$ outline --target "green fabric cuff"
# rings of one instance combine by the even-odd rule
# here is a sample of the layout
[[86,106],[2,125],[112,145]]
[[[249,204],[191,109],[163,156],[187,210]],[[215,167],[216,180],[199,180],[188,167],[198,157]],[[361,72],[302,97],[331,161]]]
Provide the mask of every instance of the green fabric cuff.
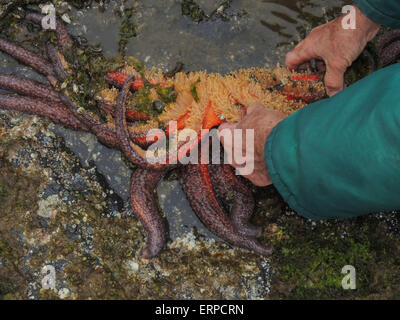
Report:
[[400,29],[400,1],[396,0],[354,0],[355,5],[368,17],[375,22],[383,25],[397,29]]
[[332,97],[309,105],[288,117],[273,129],[267,140],[264,151],[268,172],[274,185],[290,207],[304,217],[311,219],[349,218],[372,212],[399,210],[400,204],[400,63],[374,73]]
[[[325,219],[307,210],[307,209],[300,205],[296,197],[296,189],[300,187],[292,183],[294,179],[284,179],[291,176],[294,177],[298,177],[299,173],[295,171],[300,169],[297,164],[297,158],[292,156],[296,153],[296,140],[291,135],[286,132],[288,128],[292,125],[290,117],[278,124],[271,132],[265,145],[264,152],[269,176],[275,187],[283,198],[292,209],[304,217],[313,220]],[[286,127],[280,130],[281,126]],[[278,147],[274,147],[276,143]],[[278,148],[279,152],[275,152]],[[285,162],[281,160],[285,158]]]

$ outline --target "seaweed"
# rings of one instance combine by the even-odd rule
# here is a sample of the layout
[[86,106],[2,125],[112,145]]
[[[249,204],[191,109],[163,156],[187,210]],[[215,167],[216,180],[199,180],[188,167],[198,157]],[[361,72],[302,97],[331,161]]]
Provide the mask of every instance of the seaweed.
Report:
[[157,89],[157,93],[161,101],[165,104],[169,104],[175,102],[177,97],[177,94],[174,89],[174,86],[170,87],[165,87],[167,88],[158,87]]
[[195,102],[199,102],[199,98],[197,92],[196,85],[201,81],[199,77],[199,79],[191,85],[190,90],[191,93],[195,101]]
[[236,13],[231,13],[229,14],[225,11],[231,7],[232,0],[228,0],[221,2],[208,16],[205,12],[197,3],[196,1],[192,0],[182,0],[181,5],[181,9],[182,15],[187,16],[194,22],[200,23],[201,22],[205,22],[210,20],[214,20],[219,17],[223,21],[229,21],[231,17],[236,16],[241,16],[244,12]]
[[208,17],[205,13],[200,7],[194,0],[183,0],[181,3],[181,7],[182,15],[190,17],[192,21],[199,23],[200,22],[208,18]]
[[126,51],[126,46],[129,40],[132,38],[137,36],[136,25],[132,20],[133,16],[137,9],[136,7],[132,7],[130,8],[126,8],[124,11],[124,17],[121,23],[119,35],[120,35],[119,47],[119,51],[121,55],[124,55]]

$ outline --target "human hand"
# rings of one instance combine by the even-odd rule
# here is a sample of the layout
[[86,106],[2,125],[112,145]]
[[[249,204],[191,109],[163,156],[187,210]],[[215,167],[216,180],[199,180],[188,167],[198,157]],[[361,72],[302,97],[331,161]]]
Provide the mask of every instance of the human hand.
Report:
[[286,117],[284,115],[277,111],[269,109],[259,103],[253,103],[248,109],[246,114],[242,120],[235,124],[231,124],[225,123],[220,126],[218,130],[219,137],[226,153],[231,156],[233,161],[232,166],[238,169],[245,167],[246,164],[239,165],[237,160],[235,162],[235,151],[234,139],[224,141],[222,130],[230,130],[233,137],[233,129],[242,129],[242,155],[246,154],[246,129],[254,129],[254,153],[247,156],[245,161],[253,161],[254,165],[254,171],[249,175],[243,175],[254,184],[258,186],[266,186],[272,184],[268,173],[264,156],[264,149],[267,138],[274,127]]
[[323,60],[325,63],[326,72],[324,81],[327,93],[330,97],[343,90],[344,84],[344,74],[346,70],[359,56],[365,47],[368,41],[372,40],[380,29],[380,25],[371,20],[366,16],[355,6],[356,14],[356,29],[343,29],[342,22],[344,15],[313,29],[307,37],[295,47],[295,49],[289,52],[286,57],[286,66],[291,70],[296,69],[302,64],[312,59]]

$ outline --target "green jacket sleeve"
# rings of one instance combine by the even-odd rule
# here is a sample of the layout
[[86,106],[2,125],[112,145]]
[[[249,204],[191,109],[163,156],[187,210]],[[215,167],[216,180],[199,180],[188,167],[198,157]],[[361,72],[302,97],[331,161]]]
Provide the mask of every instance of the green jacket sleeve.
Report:
[[354,2],[361,11],[372,20],[380,24],[397,29],[400,29],[400,0],[354,0]]
[[267,140],[265,147],[265,154],[267,166],[272,182],[289,205],[300,214],[313,220],[331,218],[348,218],[367,213],[400,209],[400,64],[396,64],[379,71],[359,81],[333,97],[309,105],[288,117],[274,128]]

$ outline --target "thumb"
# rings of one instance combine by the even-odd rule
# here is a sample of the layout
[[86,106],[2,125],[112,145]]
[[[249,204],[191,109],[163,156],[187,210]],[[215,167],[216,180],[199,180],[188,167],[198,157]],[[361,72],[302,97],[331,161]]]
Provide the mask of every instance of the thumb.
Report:
[[326,69],[326,73],[324,79],[324,81],[327,93],[330,97],[333,96],[343,90],[344,86],[344,74],[347,68],[345,65],[336,67],[332,67],[331,65],[327,64]]

